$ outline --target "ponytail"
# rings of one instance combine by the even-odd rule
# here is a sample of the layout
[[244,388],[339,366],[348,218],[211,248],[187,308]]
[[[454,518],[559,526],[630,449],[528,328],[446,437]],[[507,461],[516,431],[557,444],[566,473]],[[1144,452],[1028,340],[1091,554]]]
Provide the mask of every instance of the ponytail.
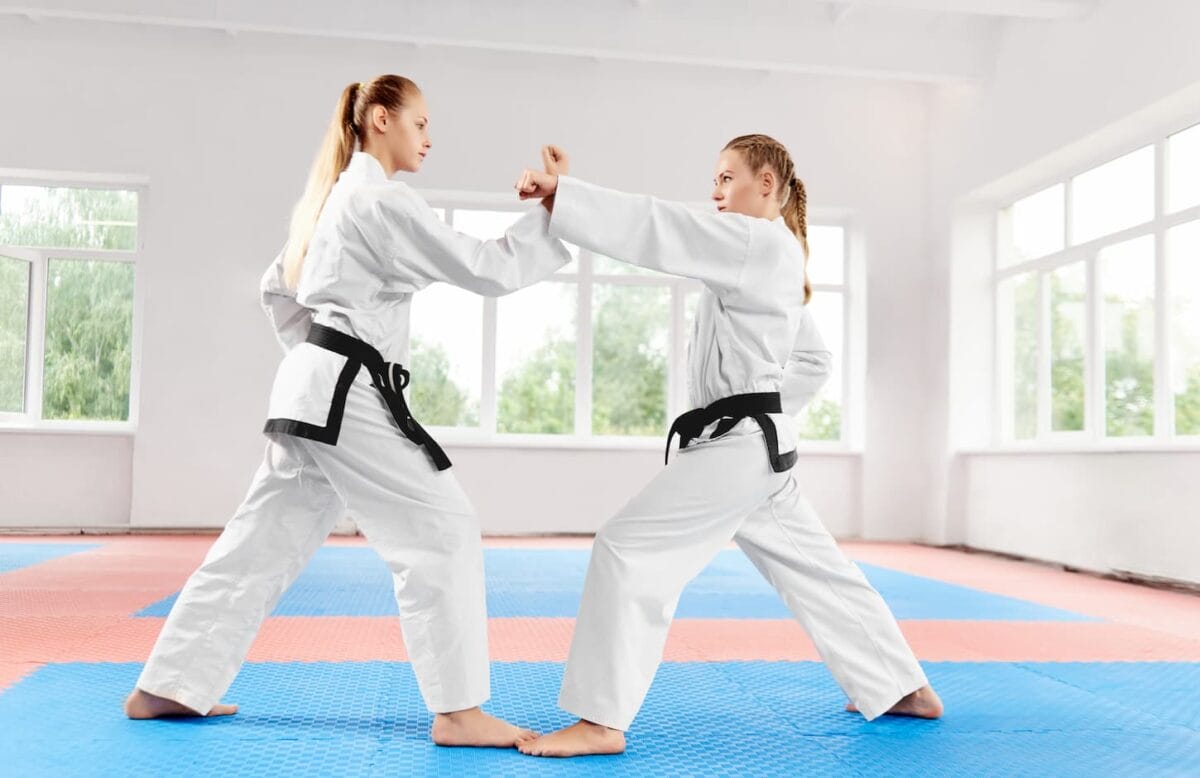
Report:
[[812,298],[812,287],[807,272],[807,265],[809,254],[809,247],[807,239],[807,199],[805,186],[799,177],[793,177],[787,187],[788,193],[787,198],[781,207],[781,212],[788,227],[796,236],[804,250],[805,260],[805,277],[804,288],[806,305]]
[[360,84],[356,82],[344,87],[319,150],[311,166],[304,193],[293,208],[284,260],[284,276],[287,286],[294,290],[297,286],[311,237],[322,208],[336,180],[349,163],[359,137],[355,125],[355,110]]

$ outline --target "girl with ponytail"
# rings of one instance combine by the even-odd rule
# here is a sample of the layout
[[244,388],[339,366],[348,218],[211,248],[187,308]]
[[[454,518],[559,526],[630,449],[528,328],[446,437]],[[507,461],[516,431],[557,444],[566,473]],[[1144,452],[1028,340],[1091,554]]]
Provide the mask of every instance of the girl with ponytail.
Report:
[[[286,353],[272,388],[266,427],[267,453],[244,501],[178,597],[125,709],[130,718],[232,714],[237,707],[217,703],[235,676],[262,621],[342,515],[349,512],[392,572],[405,645],[424,701],[434,715],[431,738],[440,745],[511,747],[534,734],[483,713],[479,706],[490,696],[483,562],[479,523],[444,451],[412,415],[406,401],[409,311],[413,295],[435,281],[449,283],[483,295],[499,296],[533,284],[570,260],[566,247],[547,233],[552,199],[523,215],[500,240],[480,241],[449,228],[409,185],[393,178],[398,172],[417,173],[430,149],[428,107],[418,87],[406,77],[386,75],[344,87],[301,197],[293,209],[286,248],[262,277],[262,302]],[[565,166],[547,159],[546,172],[566,172]]]
[[[689,393],[693,409],[673,422],[667,440],[680,435],[680,451],[650,484],[599,530],[595,540],[558,704],[581,720],[571,727],[517,745],[524,754],[547,756],[618,753],[661,661],[673,609],[684,587],[733,538],[780,594],[810,636],[855,709],[869,720],[886,713],[936,719],[943,710],[888,607],[855,565],[843,555],[802,494],[791,471],[797,460],[794,416],[815,395],[830,371],[830,356],[808,310],[806,191],[784,146],[766,135],[746,135],[731,140],[719,155],[712,194],[718,213],[703,213],[681,204],[609,190],[563,175],[526,170],[516,184],[522,198],[555,197],[550,233],[600,254],[704,283],[688,349]],[[558,149],[549,148],[550,158],[566,160]]]

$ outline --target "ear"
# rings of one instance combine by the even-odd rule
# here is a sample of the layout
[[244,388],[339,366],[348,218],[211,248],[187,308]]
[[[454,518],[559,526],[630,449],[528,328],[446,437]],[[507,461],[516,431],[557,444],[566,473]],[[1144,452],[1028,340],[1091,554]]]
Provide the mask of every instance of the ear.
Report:
[[370,126],[380,133],[386,132],[387,127],[390,117],[386,108],[378,104],[371,106],[370,122]]
[[776,189],[776,175],[769,165],[764,167],[759,177],[760,196],[766,197],[773,196]]

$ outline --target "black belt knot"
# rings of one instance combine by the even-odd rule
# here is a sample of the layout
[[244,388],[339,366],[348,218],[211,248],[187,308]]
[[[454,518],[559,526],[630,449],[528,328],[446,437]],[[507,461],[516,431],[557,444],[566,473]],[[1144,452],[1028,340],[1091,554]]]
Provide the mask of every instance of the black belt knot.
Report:
[[776,472],[784,472],[792,468],[797,460],[797,453],[793,451],[780,456],[776,429],[768,414],[782,414],[781,395],[777,392],[739,394],[720,399],[703,408],[694,409],[683,414],[674,420],[668,434],[664,461],[669,462],[670,445],[675,435],[680,435],[680,450],[688,447],[694,439],[700,436],[705,428],[714,422],[719,422],[711,437],[716,438],[726,433],[744,418],[753,418],[763,431],[772,468]]
[[399,364],[385,362],[378,350],[366,342],[332,328],[315,323],[311,325],[307,342],[343,355],[367,368],[372,378],[372,383],[383,397],[402,434],[419,446],[424,447],[439,471],[449,469],[452,463],[441,447],[413,417],[407,404],[403,390],[409,385],[411,378],[409,371]]

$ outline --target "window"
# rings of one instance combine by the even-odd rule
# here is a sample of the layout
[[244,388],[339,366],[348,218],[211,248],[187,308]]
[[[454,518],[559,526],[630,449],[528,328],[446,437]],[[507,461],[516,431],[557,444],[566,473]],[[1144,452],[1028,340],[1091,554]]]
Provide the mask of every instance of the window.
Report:
[[1072,204],[1072,244],[1083,243],[1151,220],[1154,215],[1154,146],[1148,146],[1076,176],[1071,182]]
[[1173,213],[1200,205],[1200,124],[1169,137],[1167,144],[1167,191],[1166,196],[1168,212]]
[[9,426],[38,427],[67,422],[127,424],[131,419],[134,346],[134,291],[138,236],[138,192],[126,189],[10,184],[0,181],[0,419]]
[[801,437],[806,439],[834,441],[844,439],[843,411],[845,407],[846,375],[845,328],[846,314],[845,251],[846,235],[843,227],[813,225],[808,232],[810,254],[808,268],[810,282],[813,287],[813,297],[809,304],[809,309],[821,334],[832,354],[833,371],[827,382],[798,417],[798,428]]
[[1167,232],[1167,259],[1171,293],[1168,322],[1171,348],[1169,353],[1171,394],[1174,413],[1174,430],[1177,435],[1200,435],[1200,221],[1192,221]]
[[1054,253],[1063,249],[1065,238],[1065,215],[1064,184],[1058,184],[1016,202],[1000,214],[999,229],[1003,237],[1000,243],[1008,249],[1000,259],[1001,266],[1006,266]]
[[[1048,276],[1049,283],[1051,431],[1080,431],[1084,430],[1087,326],[1086,298],[1086,268],[1082,262],[1077,262],[1054,269]],[[1036,354],[1036,344],[1031,344],[1030,353]]]
[[[545,281],[502,298],[484,298],[438,283],[415,296],[412,311],[410,368],[413,378],[410,400],[415,416],[428,426],[454,427],[469,433],[604,438],[662,438],[673,417],[688,409],[685,388],[685,346],[701,285],[696,281],[661,274],[570,246],[573,261]],[[800,419],[806,438],[842,441],[845,381],[842,363],[846,298],[843,227],[811,227],[813,298],[812,310],[835,357],[835,376]],[[438,213],[456,229],[482,239],[498,238],[523,212],[464,208],[447,203]]]
[[1110,436],[1147,436],[1153,434],[1154,418],[1154,236],[1144,236],[1133,240],[1106,247],[1099,254],[1101,281],[1104,363],[1105,433]]
[[[1200,127],[1194,126],[1017,200],[999,212],[996,253],[996,341],[999,437],[1006,441],[1127,440],[1166,441],[1200,435]],[[1154,193],[1161,184],[1164,195],[1160,204]]]

